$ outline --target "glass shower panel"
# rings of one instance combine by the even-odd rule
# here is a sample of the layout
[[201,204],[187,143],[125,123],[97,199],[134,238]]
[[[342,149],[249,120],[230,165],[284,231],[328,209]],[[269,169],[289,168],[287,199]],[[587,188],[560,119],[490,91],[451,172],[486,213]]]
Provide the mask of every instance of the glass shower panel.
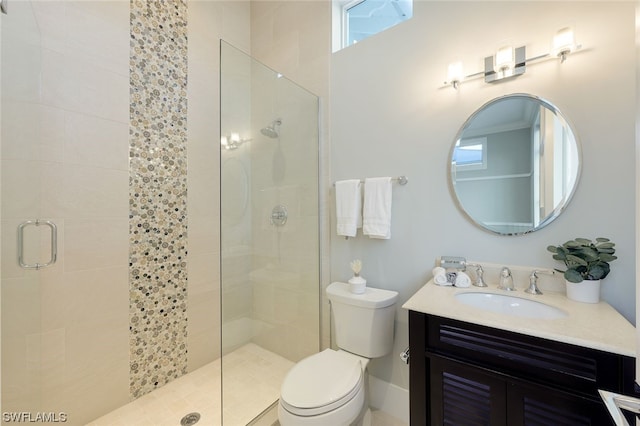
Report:
[[223,421],[225,425],[244,425],[271,407],[278,399],[282,379],[295,362],[319,350],[319,246],[318,193],[318,97],[226,43],[221,42],[221,257]]
[[[38,82],[42,66],[41,36],[32,8],[27,4],[18,3],[12,12],[13,20],[2,19],[2,98],[1,103],[2,121],[1,179],[2,185],[1,220],[2,261],[1,274],[2,284],[1,305],[2,319],[2,412],[41,410],[41,347],[40,342],[41,324],[40,271],[23,269],[18,266],[17,230],[19,225],[26,220],[41,218],[41,180],[42,168],[38,126],[26,125],[43,113],[37,102],[39,98]],[[25,228],[23,245],[25,259],[30,263],[39,262],[40,252],[40,229]],[[14,64],[10,68],[3,65],[9,63]]]
[[[21,413],[29,413],[32,420],[45,413],[48,419],[71,425],[82,425],[129,401],[129,353],[128,218],[129,196],[128,174],[129,52],[129,7],[127,2],[14,1],[10,4],[7,16],[2,14],[2,81],[1,214],[2,268],[1,272],[2,354],[2,409],[4,422],[16,422]],[[23,267],[19,267],[20,234],[22,238]],[[56,262],[43,268],[57,250]]]

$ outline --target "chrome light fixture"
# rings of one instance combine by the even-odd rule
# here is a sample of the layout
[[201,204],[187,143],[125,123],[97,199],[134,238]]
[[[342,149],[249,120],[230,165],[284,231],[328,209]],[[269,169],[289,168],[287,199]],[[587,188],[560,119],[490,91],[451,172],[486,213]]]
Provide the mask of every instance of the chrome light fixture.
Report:
[[574,38],[574,34],[572,28],[568,27],[559,30],[554,37],[553,42],[553,52],[560,60],[562,64],[566,59],[569,54],[576,50],[576,46]]
[[455,89],[458,89],[463,81],[470,80],[483,76],[486,83],[492,83],[519,76],[525,73],[527,63],[531,63],[544,60],[556,58],[560,59],[561,64],[566,61],[568,55],[582,48],[582,46],[575,43],[573,30],[569,27],[560,29],[554,36],[551,51],[531,58],[526,58],[526,47],[522,46],[514,48],[511,46],[505,46],[498,49],[495,55],[485,57],[484,62],[484,70],[474,73],[468,75],[464,75],[462,62],[456,62],[449,64],[448,68],[447,79],[444,83],[445,86],[451,86]]
[[484,63],[485,65],[484,75],[486,83],[495,82],[507,78],[514,77],[523,74],[526,69],[526,48],[522,46],[515,49],[511,46],[505,46],[497,50],[495,56],[485,57]]
[[243,144],[250,141],[252,139],[242,139],[238,133],[233,132],[227,136],[221,136],[220,142],[222,147],[227,150],[234,150],[238,148]]
[[494,58],[494,66],[493,68],[495,72],[505,72],[514,68],[515,62],[514,50],[512,46],[505,46],[498,49]]
[[452,85],[456,90],[464,78],[463,66],[461,61],[452,63],[448,65],[448,81],[450,81]]

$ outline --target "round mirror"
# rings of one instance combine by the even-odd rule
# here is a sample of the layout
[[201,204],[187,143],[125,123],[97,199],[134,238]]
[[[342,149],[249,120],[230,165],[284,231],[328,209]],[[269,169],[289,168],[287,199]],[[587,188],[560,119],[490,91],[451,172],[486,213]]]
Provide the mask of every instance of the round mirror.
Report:
[[575,191],[579,179],[581,151],[574,132],[558,109],[548,102],[532,95],[516,94],[495,99],[484,105],[465,122],[458,134],[451,150],[449,166],[450,187],[460,209],[474,223],[486,230],[501,235],[518,235],[538,230],[553,221],[565,208]]

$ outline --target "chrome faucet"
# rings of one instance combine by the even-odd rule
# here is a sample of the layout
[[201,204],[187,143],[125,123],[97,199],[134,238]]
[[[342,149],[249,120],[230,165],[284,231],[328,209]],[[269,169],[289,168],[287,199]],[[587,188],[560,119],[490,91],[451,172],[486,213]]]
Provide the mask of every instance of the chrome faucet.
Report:
[[474,286],[481,287],[488,287],[488,286],[485,282],[483,276],[484,271],[481,265],[479,264],[466,264],[466,266],[473,268],[475,268],[476,279],[473,283]]
[[497,289],[508,291],[515,291],[516,289],[514,286],[513,278],[510,269],[507,267],[503,267],[500,274],[500,283]]
[[530,283],[529,287],[524,291],[527,293],[537,295],[543,295],[542,291],[538,288],[537,284],[538,274],[543,274],[552,275],[556,272],[553,270],[533,270],[529,278]]

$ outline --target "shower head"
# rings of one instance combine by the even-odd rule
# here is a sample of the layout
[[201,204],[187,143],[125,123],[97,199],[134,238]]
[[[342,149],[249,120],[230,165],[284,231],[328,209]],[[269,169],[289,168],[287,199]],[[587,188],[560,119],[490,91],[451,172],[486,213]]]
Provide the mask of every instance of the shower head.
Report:
[[266,127],[261,129],[261,133],[266,136],[270,138],[275,138],[279,137],[279,132],[278,127],[282,124],[282,120],[278,118],[278,119],[274,120],[270,125]]

